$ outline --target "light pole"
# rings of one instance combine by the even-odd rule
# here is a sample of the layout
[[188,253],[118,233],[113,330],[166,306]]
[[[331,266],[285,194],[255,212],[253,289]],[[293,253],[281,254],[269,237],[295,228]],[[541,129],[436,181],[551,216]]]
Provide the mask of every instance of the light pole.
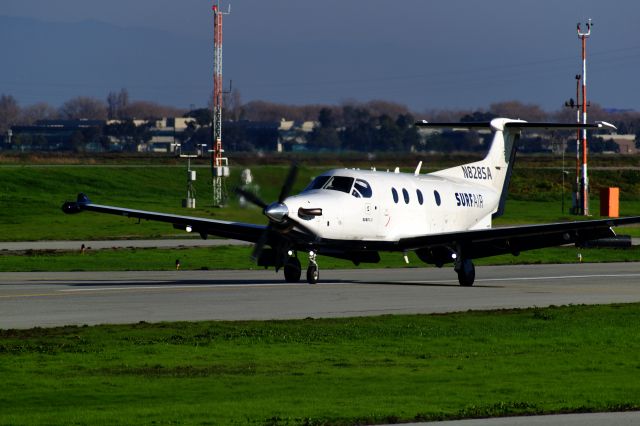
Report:
[[[587,142],[587,133],[586,128],[582,128],[582,162],[581,187],[581,211],[582,215],[587,216],[589,215],[589,187],[587,169],[587,153],[588,149]],[[582,33],[580,23],[577,24],[577,32],[578,36],[581,40],[582,46],[582,118],[583,124],[587,124],[587,107],[586,84],[586,40],[590,35],[591,28],[593,24],[590,18],[586,24],[587,31]]]
[[[581,188],[581,171],[580,154],[581,134],[580,129],[576,129],[576,145],[575,180],[572,192],[572,205],[571,212],[572,214],[581,215],[583,211]],[[572,98],[568,101],[565,102],[565,107],[574,108],[576,109],[576,122],[580,125],[580,111],[581,107],[580,98],[580,84],[582,76],[578,74],[579,75],[575,75],[576,85],[576,101]],[[563,159],[563,165],[564,163],[564,157]]]
[[564,169],[564,152],[563,155],[563,161],[562,180],[562,205],[561,210],[562,208],[562,214],[566,213],[565,212],[565,177],[568,176],[569,172],[565,170]]

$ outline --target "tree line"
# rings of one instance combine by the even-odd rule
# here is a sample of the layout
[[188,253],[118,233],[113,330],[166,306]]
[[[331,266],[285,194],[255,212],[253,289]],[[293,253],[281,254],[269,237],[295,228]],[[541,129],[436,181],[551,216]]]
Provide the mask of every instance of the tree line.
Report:
[[130,101],[128,92],[125,88],[118,91],[110,92],[104,101],[99,99],[83,96],[75,97],[65,102],[60,107],[55,107],[45,102],[39,102],[22,108],[12,95],[4,94],[0,95],[0,132],[5,133],[11,125],[31,125],[40,120],[52,120],[56,119],[69,120],[79,119],[96,120],[125,119],[155,119],[165,117],[182,116],[187,110],[142,100]]
[[[316,123],[312,132],[302,135],[309,150],[391,151],[414,150],[437,151],[471,151],[483,149],[484,140],[476,134],[468,132],[442,132],[422,138],[413,123],[417,120],[458,122],[473,121],[486,121],[499,116],[538,121],[572,122],[576,120],[576,110],[568,108],[548,112],[536,105],[513,101],[493,103],[488,108],[472,110],[427,110],[420,112],[412,111],[406,106],[398,103],[380,100],[366,102],[346,101],[338,105],[290,105],[259,101],[242,102],[238,89],[225,95],[223,115],[223,139],[227,148],[232,151],[273,150],[278,137],[277,124],[282,120],[292,120],[297,122],[312,121]],[[132,144],[149,139],[148,127],[133,126],[133,119],[153,120],[165,117],[194,117],[198,125],[190,127],[180,138],[195,143],[209,143],[211,139],[211,106],[188,110],[141,100],[131,100],[127,90],[111,91],[104,100],[87,97],[72,98],[57,108],[41,102],[22,108],[12,95],[0,94],[0,137],[4,137],[11,125],[32,125],[39,120],[54,119],[85,119],[102,120],[115,119],[121,122],[105,127],[98,136],[80,134],[76,136],[77,144],[97,137],[104,141],[106,136],[114,136],[129,140]],[[593,103],[589,111],[590,120],[602,120],[611,122],[618,127],[618,134],[636,134],[636,140],[640,140],[640,113],[633,111],[608,111]],[[606,140],[595,139],[592,151],[615,148],[606,144]],[[528,145],[534,148],[544,142],[534,140]]]

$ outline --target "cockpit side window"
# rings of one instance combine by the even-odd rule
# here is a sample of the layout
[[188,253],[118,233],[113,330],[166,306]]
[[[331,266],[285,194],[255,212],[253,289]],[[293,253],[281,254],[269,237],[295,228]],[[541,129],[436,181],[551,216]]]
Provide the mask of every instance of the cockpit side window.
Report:
[[351,194],[357,197],[357,198],[361,197],[366,198],[371,198],[372,194],[372,189],[368,182],[361,179],[355,179],[354,189]]

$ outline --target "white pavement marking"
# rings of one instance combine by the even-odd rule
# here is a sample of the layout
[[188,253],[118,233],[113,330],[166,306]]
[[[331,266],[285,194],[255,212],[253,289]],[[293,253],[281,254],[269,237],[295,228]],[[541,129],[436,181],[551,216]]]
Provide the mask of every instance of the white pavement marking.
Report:
[[[62,289],[57,291],[62,292],[69,292],[71,293],[105,291],[123,291],[142,290],[159,289],[163,290],[170,289],[200,289],[215,288],[219,289],[228,288],[267,287],[276,287],[291,286],[293,287],[306,286],[310,285],[306,283],[250,283],[248,284],[236,284],[186,285],[173,285],[151,286],[138,286],[116,287],[101,287],[93,288],[71,289]],[[331,285],[331,283],[326,283],[323,285]]]

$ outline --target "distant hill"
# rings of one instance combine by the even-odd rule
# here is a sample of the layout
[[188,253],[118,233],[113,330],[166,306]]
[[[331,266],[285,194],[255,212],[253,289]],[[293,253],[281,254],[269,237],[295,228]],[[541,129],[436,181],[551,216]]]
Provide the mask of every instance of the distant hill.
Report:
[[97,21],[86,21],[71,23],[45,22],[28,18],[0,16],[0,37],[3,41],[2,62],[0,69],[0,93],[12,94],[23,106],[44,100],[56,106],[74,96],[89,96],[105,99],[108,92],[126,87],[132,98],[175,104],[177,98],[180,107],[187,107],[191,104],[205,105],[209,97],[212,65],[211,45],[208,41],[156,30],[137,28],[124,28]]

